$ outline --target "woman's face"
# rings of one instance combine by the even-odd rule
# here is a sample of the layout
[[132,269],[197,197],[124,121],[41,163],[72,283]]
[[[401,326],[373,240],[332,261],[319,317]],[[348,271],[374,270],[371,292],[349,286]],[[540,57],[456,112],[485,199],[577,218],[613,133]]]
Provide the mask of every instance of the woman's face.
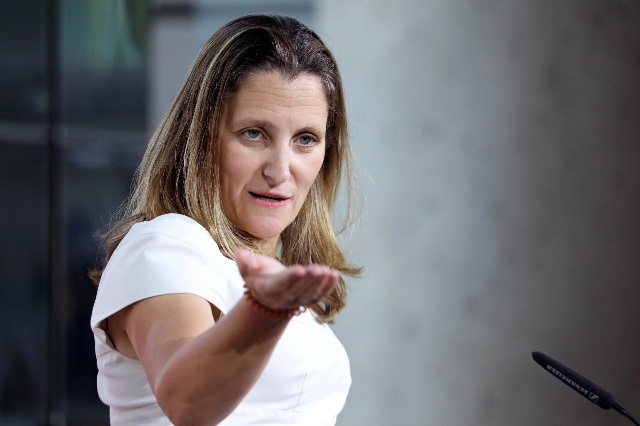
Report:
[[277,70],[245,77],[240,83],[239,89],[224,106],[220,136],[220,178],[222,203],[225,214],[236,227],[266,242],[276,244],[280,234],[296,217],[322,165],[325,152],[325,136],[328,114],[328,105],[323,84],[317,76],[303,74],[292,80],[285,79]]

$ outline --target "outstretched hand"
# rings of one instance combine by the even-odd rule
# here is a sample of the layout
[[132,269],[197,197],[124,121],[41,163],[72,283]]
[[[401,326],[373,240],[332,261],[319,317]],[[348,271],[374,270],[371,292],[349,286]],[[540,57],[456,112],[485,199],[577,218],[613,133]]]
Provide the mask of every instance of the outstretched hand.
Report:
[[236,262],[247,287],[251,292],[252,296],[262,305],[272,310],[287,310],[296,309],[301,306],[313,305],[332,292],[339,280],[340,272],[323,265],[313,265],[303,266],[299,265],[285,266],[273,258],[258,254],[253,254],[245,250],[236,251]]

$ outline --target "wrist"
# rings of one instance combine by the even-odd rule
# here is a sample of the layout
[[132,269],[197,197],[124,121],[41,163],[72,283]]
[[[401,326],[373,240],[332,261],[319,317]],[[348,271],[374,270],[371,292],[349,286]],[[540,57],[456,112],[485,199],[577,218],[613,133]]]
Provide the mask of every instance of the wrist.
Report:
[[252,307],[255,311],[261,312],[271,317],[275,318],[284,319],[288,320],[303,313],[307,310],[307,306],[300,306],[294,309],[272,309],[263,305],[255,298],[250,290],[246,287],[244,295],[244,298]]

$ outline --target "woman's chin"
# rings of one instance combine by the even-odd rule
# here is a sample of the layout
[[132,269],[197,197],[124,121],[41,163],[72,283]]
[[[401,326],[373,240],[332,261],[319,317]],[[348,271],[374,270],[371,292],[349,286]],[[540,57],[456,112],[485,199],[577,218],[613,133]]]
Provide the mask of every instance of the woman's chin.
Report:
[[247,232],[254,237],[259,240],[268,241],[274,240],[278,240],[281,234],[284,230],[287,227],[279,224],[268,223],[251,227],[247,227],[250,229],[245,229],[245,232]]

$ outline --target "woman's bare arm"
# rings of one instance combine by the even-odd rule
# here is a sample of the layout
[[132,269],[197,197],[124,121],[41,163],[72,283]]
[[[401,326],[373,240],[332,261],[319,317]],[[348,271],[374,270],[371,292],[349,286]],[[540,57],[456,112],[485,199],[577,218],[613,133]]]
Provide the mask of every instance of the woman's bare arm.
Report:
[[[215,324],[209,303],[198,296],[187,294],[173,294],[149,298],[131,305],[120,313],[123,326],[137,356],[144,368],[151,387],[160,406],[174,424],[216,424],[229,415],[255,383],[262,372],[276,344],[287,325],[288,320],[274,317],[254,309],[250,303],[244,298],[226,315]],[[298,306],[316,303],[334,288],[338,280],[338,272],[319,265],[284,267],[272,259],[262,256],[252,256],[244,252],[238,252],[237,262],[246,284],[260,303],[272,309],[292,309]]]

